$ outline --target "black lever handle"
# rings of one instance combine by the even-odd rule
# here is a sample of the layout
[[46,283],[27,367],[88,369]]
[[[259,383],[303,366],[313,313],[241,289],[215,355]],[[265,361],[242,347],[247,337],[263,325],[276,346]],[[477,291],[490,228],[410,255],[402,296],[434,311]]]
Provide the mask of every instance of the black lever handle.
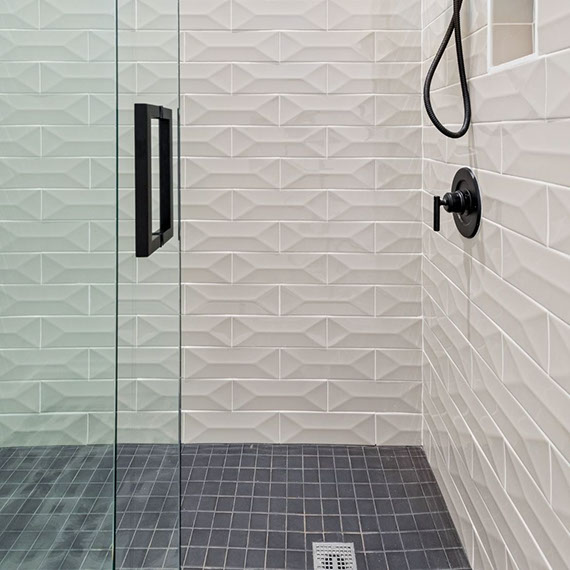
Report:
[[442,204],[441,198],[438,196],[434,196],[433,229],[436,233],[440,231],[440,208]]
[[440,207],[443,206],[446,211],[452,213],[463,214],[469,212],[470,202],[470,195],[461,190],[454,190],[456,191],[446,193],[443,197],[435,196],[434,199],[434,231],[440,231]]

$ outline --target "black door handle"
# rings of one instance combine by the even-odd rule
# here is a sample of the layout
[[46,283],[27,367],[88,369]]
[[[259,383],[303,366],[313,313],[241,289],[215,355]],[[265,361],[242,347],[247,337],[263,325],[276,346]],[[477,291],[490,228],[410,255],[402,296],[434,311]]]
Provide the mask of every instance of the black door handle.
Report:
[[[136,237],[136,257],[148,257],[173,237],[173,154],[172,131],[172,110],[164,107],[146,104],[135,104],[135,215]],[[158,231],[153,232],[152,226],[152,119],[159,121],[159,137],[160,225]]]

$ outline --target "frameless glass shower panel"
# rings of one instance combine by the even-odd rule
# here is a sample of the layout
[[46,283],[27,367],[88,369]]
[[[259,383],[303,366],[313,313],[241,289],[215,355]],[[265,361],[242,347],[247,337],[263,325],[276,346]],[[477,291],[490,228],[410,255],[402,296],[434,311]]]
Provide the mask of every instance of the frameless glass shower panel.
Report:
[[179,45],[177,0],[121,2],[119,8],[118,57],[119,113],[119,289],[118,310],[119,320],[117,450],[117,568],[179,568],[179,481],[180,283],[178,223],[178,170],[177,152]]
[[0,567],[30,570],[54,568],[99,569],[112,568],[113,514],[113,459],[115,383],[115,165],[115,0],[5,0],[0,3]]

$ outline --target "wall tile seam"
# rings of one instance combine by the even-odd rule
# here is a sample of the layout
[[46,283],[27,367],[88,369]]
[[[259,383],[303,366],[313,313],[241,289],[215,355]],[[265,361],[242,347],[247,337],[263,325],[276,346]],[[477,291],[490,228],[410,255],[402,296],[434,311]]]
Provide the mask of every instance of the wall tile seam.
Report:
[[[502,441],[505,447],[519,461],[528,477],[532,482],[548,506],[554,508],[552,493],[553,486],[552,481],[553,474],[552,467],[552,454],[554,450],[563,455],[563,451],[558,449],[535,421],[526,411],[522,404],[517,401],[518,405],[525,411],[526,420],[531,422],[534,426],[543,436],[549,447],[549,478],[550,482],[549,487],[549,492],[550,496],[545,495],[541,487],[536,479],[528,470],[525,463],[518,454],[500,428],[495,422],[490,412],[488,412],[490,418],[497,431],[502,434]],[[445,383],[440,377],[435,366],[431,361],[427,353],[425,356],[431,368],[431,373],[436,379],[447,394],[448,392]],[[470,424],[466,424],[471,436],[471,441],[476,444],[480,452],[486,459],[490,466],[493,473],[497,474],[491,462],[484,452],[478,440],[473,434],[469,425]],[[471,389],[471,396],[477,399],[480,405],[487,411],[485,404],[480,400],[475,392]],[[505,483],[503,484],[498,476],[499,482],[504,491],[508,495],[506,474],[504,477]],[[435,336],[435,340],[452,364],[451,358],[447,352]],[[457,414],[461,415],[452,397],[450,395],[450,400]],[[559,515],[555,512],[556,518],[563,527],[565,525]],[[515,506],[515,507],[521,518],[524,522],[524,517]],[[515,400],[515,396],[509,391],[510,396]],[[454,441],[451,436],[449,441]],[[457,368],[455,372],[460,372]]]
[[[527,183],[542,184],[548,191],[560,189],[564,191],[570,191],[570,186],[566,186],[545,181],[539,178],[530,178],[487,169],[472,165],[468,165],[476,174],[480,173],[494,175],[500,174],[501,176],[513,182],[518,180]],[[462,167],[466,166],[465,163],[457,163],[426,157],[424,160],[424,171],[425,169],[425,164],[429,164],[438,165],[444,167],[449,167],[453,166]],[[550,247],[549,245],[529,237],[488,218],[487,219],[483,208],[483,218],[492,223],[537,243],[545,247]],[[518,123],[525,124],[534,122],[541,123],[548,123],[552,121],[540,119],[538,120],[521,121]],[[504,122],[497,122],[493,123],[485,122],[480,125],[502,125]],[[433,197],[433,190],[423,188],[423,191]],[[483,198],[485,195],[484,188],[482,188]],[[549,222],[550,215],[547,219]],[[500,149],[503,150],[503,145]]]
[[[562,321],[563,323],[568,324],[563,318],[557,315],[551,310],[542,305],[528,294],[523,291],[489,267],[462,249],[457,246],[446,238],[448,244],[453,246],[459,251],[463,252],[464,255],[470,258],[470,262],[478,266],[484,272],[489,271],[503,282],[503,283],[512,288],[528,302],[537,307],[544,313],[551,315]],[[533,242],[541,246],[555,254],[564,257],[568,256],[558,250],[547,247],[543,244],[532,239],[487,220],[487,223],[491,223],[499,227],[502,232],[507,231]],[[502,327],[489,315],[486,315],[500,328]],[[446,279],[454,284],[452,279],[444,274]],[[539,367],[547,372],[541,365],[535,362]],[[485,312],[482,308],[475,303],[481,311]],[[424,256],[434,265],[428,256]],[[523,352],[527,352],[523,348]]]
[[[445,501],[450,507],[450,512],[464,548],[471,563],[474,559],[474,552],[465,546],[470,543],[464,539],[463,532],[466,529],[462,523],[460,515],[447,487],[448,480],[455,490],[455,494],[459,498],[461,509],[466,515],[470,524],[470,531],[474,536],[478,536],[477,532],[469,511],[463,500],[463,496],[457,487],[449,469],[449,457],[447,460],[440,441],[432,431],[429,422],[424,422],[428,443],[431,453],[435,453],[440,459],[441,464],[446,467],[447,472],[446,477],[442,477],[439,473],[439,462],[428,456],[429,464],[435,472],[437,481],[444,495]],[[448,441],[448,447],[452,443]]]
[[[471,345],[469,345],[472,351],[479,356],[489,369],[489,371],[504,387],[510,396],[524,412],[526,420],[530,422],[542,436],[544,440],[548,444],[551,451],[555,451],[564,457],[564,451],[558,448],[532,415],[528,413],[527,409],[523,403],[519,401],[515,394],[513,394],[509,387],[504,384],[502,380],[489,366],[481,354]],[[487,407],[479,398],[469,382],[463,375],[460,369],[455,365],[452,357],[441,343],[438,337],[434,333],[434,338],[441,350],[455,370],[471,390],[471,394],[488,413],[491,420],[499,432],[503,433],[499,426],[495,422]],[[425,356],[431,367],[432,371],[445,389],[445,383],[439,375],[435,366],[426,353]],[[529,476],[536,484],[544,498],[550,503],[550,499],[544,494],[538,483],[525,466],[525,470],[529,473]],[[503,436],[505,442],[523,465],[525,464],[520,458],[505,436]],[[549,467],[550,473],[550,480],[552,480],[552,462]],[[554,379],[549,377],[550,380],[558,386],[561,386]],[[509,336],[501,330],[503,338]]]
[[[527,524],[524,517],[512,500],[506,489],[499,480],[499,484],[504,494],[503,499],[508,501],[514,510],[518,515],[519,521],[524,527],[533,542],[536,549],[541,555],[545,563],[553,570],[546,557],[542,548],[537,541]],[[489,460],[480,447],[475,439],[473,439],[474,444],[477,446],[480,456],[487,464],[491,474],[496,477],[496,474]],[[469,472],[462,459],[461,455],[457,450],[452,438],[449,438],[449,445],[453,448],[455,448],[454,456],[456,461],[461,461],[464,465],[465,469]],[[508,543],[501,532],[501,530],[497,525],[497,529],[501,536],[503,544],[508,555],[512,557],[510,552]],[[475,491],[478,495],[480,500],[485,506],[491,518],[492,518],[491,511],[487,506],[486,502],[479,492],[479,491],[475,486]],[[472,528],[472,529],[476,534],[476,530],[468,510],[467,511]],[[453,477],[450,471],[447,472],[453,482]],[[458,520],[455,527],[461,528]],[[460,499],[462,494],[458,493]],[[439,446],[436,447],[439,452]],[[526,469],[523,464],[524,469],[528,473]],[[534,482],[531,476],[531,480]]]
[[[446,466],[447,470],[447,478],[442,477],[438,477],[438,483],[444,488],[447,495],[446,499],[446,503],[454,506],[450,510],[451,516],[456,515],[456,520],[454,520],[455,527],[459,530],[460,537],[469,559],[473,564],[474,560],[474,550],[470,550],[465,547],[465,542],[461,534],[464,528],[462,524],[453,501],[446,487],[446,479],[448,479],[454,487],[456,496],[460,499],[463,512],[467,515],[470,525],[470,530],[474,537],[476,537],[487,558],[491,560],[479,535],[468,508],[464,503],[462,494],[457,487],[449,469],[449,464],[446,460],[436,436],[432,433],[429,425],[424,422],[425,429],[428,433],[428,437],[433,441],[432,449],[439,455],[442,464]],[[479,498],[485,506],[488,513],[489,511],[479,493]],[[430,461],[432,468],[437,469],[434,462]],[[503,543],[508,552],[508,550],[503,538]],[[460,457],[456,451],[456,457]],[[450,440],[449,445],[453,445]]]
[[[551,380],[560,386],[560,383],[550,375],[549,365],[546,368],[540,364],[506,332],[502,329],[500,325],[478,305],[467,296],[460,288],[456,286],[452,279],[447,276],[425,253],[424,256],[433,268],[437,270],[439,275],[444,278],[460,292],[463,297],[467,298],[480,310],[500,329],[504,336],[508,339],[531,359],[531,361],[535,364],[549,376]],[[553,319],[561,322],[566,325],[570,324],[550,309],[546,308],[528,294],[519,289],[510,282],[476,259],[472,258],[478,265],[485,269],[490,271],[508,286],[512,287],[528,301],[532,304],[540,308],[541,312],[545,313],[549,323]],[[505,231],[510,232],[537,244],[554,253],[563,257],[568,257],[565,253],[549,247],[528,237],[501,226],[501,232]],[[547,328],[548,340],[547,338],[548,355],[547,362],[550,363],[550,325]],[[426,224],[429,232],[432,229]],[[454,245],[451,241],[447,240],[449,244]]]
[[[471,351],[477,355],[487,366],[489,370],[502,385],[503,385],[510,395],[524,411],[527,418],[539,431],[550,445],[560,453],[564,453],[558,449],[536,421],[527,411],[525,407],[504,383],[500,377],[490,368],[485,359],[469,341],[462,334],[448,317],[446,317],[466,343],[466,346],[469,346]],[[452,364],[454,361],[453,357],[449,354],[448,350],[442,345],[438,337],[434,333],[434,338],[443,353]],[[502,338],[507,338],[522,351],[525,351],[517,345],[501,328],[501,332]],[[458,372],[467,385],[471,387],[471,383],[464,376],[459,368],[456,367],[456,372]],[[439,379],[434,365],[429,358],[427,352],[424,352],[424,357],[430,362],[433,371]],[[472,391],[473,396],[476,397],[479,402],[484,409],[488,409],[473,390]],[[439,307],[438,303],[434,300],[428,292],[424,291],[425,295],[429,297],[434,304]],[[553,378],[549,377],[552,382],[559,386],[559,384]],[[443,386],[445,386],[444,380],[440,378]],[[425,318],[427,326],[430,326],[427,322],[429,319]],[[440,308],[440,309],[445,316],[445,312]],[[531,358],[528,354],[527,357]]]
[[[497,69],[487,66],[487,70],[482,74],[469,76],[469,81],[475,80],[479,83],[483,78],[516,73],[517,70],[531,64],[537,64],[544,59],[545,62],[545,105],[543,111],[543,117],[535,119],[522,119],[518,121],[504,121],[507,122],[536,122],[554,120],[563,120],[569,118],[565,116],[561,117],[548,117],[548,81],[549,69],[552,65],[552,60],[557,56],[570,52],[570,48],[566,47],[554,52],[539,54],[541,53],[533,54],[532,59],[524,58],[519,62],[514,62],[505,68],[500,67]],[[446,83],[440,87],[433,87],[432,93],[442,92],[451,88],[460,86],[459,81],[452,83]],[[421,62],[423,71],[425,71],[433,59],[433,55]],[[473,124],[479,124],[476,117],[473,117]],[[499,119],[496,123],[503,123]],[[447,49],[451,49],[451,45]]]
[[[485,405],[479,398],[468,383],[466,382],[470,389],[470,395],[477,400],[480,405],[487,413],[493,425],[502,436],[502,443],[519,461],[545,501],[552,507],[551,500],[543,492],[535,478],[528,470],[524,462],[516,451],[512,446],[500,427],[495,421]],[[478,448],[487,460],[493,473],[496,475],[501,487],[506,491],[506,473],[503,473],[503,482],[485,453],[478,440],[474,435],[468,423],[464,422],[471,436],[471,440]],[[436,368],[426,353],[426,358],[430,366],[431,373],[440,384],[445,393],[449,395],[451,403],[454,407],[457,416],[461,418],[461,413],[454,400],[449,394],[449,392],[444,381],[439,375]],[[534,426],[542,435],[545,441],[549,446],[549,450],[556,448],[549,438],[531,416],[525,410],[526,420],[531,422]],[[454,363],[439,341],[436,336],[435,339],[452,365]],[[549,472],[549,478],[552,482],[552,470],[550,467]],[[522,405],[517,400],[518,405],[523,409]],[[468,472],[472,471],[466,465]],[[509,392],[512,398],[517,399]],[[552,489],[552,483],[550,483],[550,489]],[[456,372],[461,372],[456,368]],[[449,437],[451,442],[453,437]]]
[[[541,365],[508,333],[489,315],[456,286],[451,279],[444,275],[438,267],[427,258],[430,263],[450,284],[458,289],[462,296],[466,298],[478,308],[497,328],[501,333],[503,340],[503,344],[507,340],[522,352],[523,352],[530,361],[546,374],[549,379],[556,385],[565,390],[567,390],[557,380],[550,375],[550,371],[546,369]],[[428,292],[424,287],[424,292],[430,299],[433,304],[437,306],[442,313],[453,326],[459,334],[458,336],[486,363],[486,360],[463,334],[459,329],[452,319],[447,316],[447,311],[441,307],[437,301]],[[547,314],[548,323],[553,318],[559,320],[563,323],[566,322],[551,311],[544,309]],[[550,340],[550,326],[547,327],[548,340],[547,344],[548,350],[548,357],[547,362],[550,363],[550,351],[551,347]],[[424,320],[427,321],[427,319],[424,312]],[[521,407],[525,407],[520,401]],[[504,365],[504,357],[503,359],[503,367]]]
[[[452,17],[453,13],[453,5],[449,5],[444,8],[435,16],[428,22],[424,22],[424,25],[422,29],[424,32],[438,20],[443,19],[446,24],[442,28],[447,29],[449,23]],[[489,20],[486,16],[481,22],[479,27],[473,30],[469,29],[473,33],[489,25]],[[465,18],[462,18],[462,28],[466,28],[465,23]],[[425,17],[426,10],[422,9],[422,13]],[[472,23],[472,20],[466,23]],[[485,15],[488,16],[488,11],[486,10],[487,14]],[[465,13],[462,14],[464,17]],[[452,36],[452,40],[454,39]]]
[[[422,30],[424,31],[434,24],[436,22],[443,17],[445,17],[447,22],[451,21],[453,6],[448,6],[444,8],[440,8],[440,11],[428,21],[426,19],[426,15],[427,11],[425,5],[422,8]],[[486,17],[480,27],[472,31],[475,32],[479,30],[483,27],[487,27],[489,25],[488,21],[488,17]],[[447,25],[444,26],[447,28]]]
[[[204,58],[196,59],[191,56],[186,57],[186,49],[181,49],[182,55],[181,64],[193,63],[198,64],[246,64],[263,63],[267,64],[296,63],[371,63],[421,63],[421,57],[414,59],[388,59],[378,56],[378,39],[384,33],[422,33],[418,30],[412,29],[392,30],[388,29],[384,30],[377,29],[336,31],[332,32],[350,35],[356,33],[364,35],[374,35],[374,55],[372,59],[365,57],[350,59],[330,59],[326,60],[316,59],[294,59],[293,56],[284,60],[281,54],[283,46],[283,34],[300,33],[310,34],[320,32],[313,30],[302,30],[289,31],[268,29],[236,33],[243,33],[265,35],[270,32],[279,37],[277,57],[273,58],[269,56],[265,59],[253,60],[241,59],[237,60],[228,55],[227,60],[219,57],[210,59]],[[323,45],[311,45],[310,49],[327,49],[331,46]],[[192,37],[192,31],[184,31],[182,37]],[[343,44],[343,47],[349,48],[354,47],[355,44]],[[156,60],[140,61],[142,63],[156,63]],[[232,46],[225,48],[219,48],[231,52]],[[321,29],[320,34],[327,32]],[[229,36],[232,32],[226,31]],[[204,29],[198,32],[203,33]]]
[[[203,159],[207,159],[224,161],[228,159],[248,161],[257,159],[278,161],[287,160],[305,160],[309,161],[314,160],[340,160],[366,160],[375,161],[376,165],[378,160],[392,160],[401,159],[402,161],[411,159],[418,160],[416,156],[411,153],[406,156],[396,156],[388,154],[369,153],[367,154],[363,154],[356,157],[352,156],[317,156],[291,156],[290,158],[284,159],[278,156],[270,156],[262,154],[256,155],[233,155],[229,154],[217,156],[194,154],[189,154],[185,156],[185,159],[196,161]],[[337,191],[336,189],[326,190],[328,189],[302,188],[285,188],[275,188],[275,190],[297,190],[331,192]],[[399,190],[403,191],[412,190],[420,190],[420,187],[402,188],[376,187],[378,188],[370,188],[370,190],[376,190],[385,191],[392,190],[392,191]],[[240,191],[230,187],[220,188],[218,190]],[[303,220],[290,219],[285,218],[279,221],[287,222],[290,221],[305,221]],[[191,217],[186,217],[181,219],[184,224],[184,222],[193,220]],[[187,186],[181,190],[194,190],[193,186]],[[207,219],[201,218],[195,218],[194,220],[199,221],[199,220],[208,221]],[[325,128],[336,128],[335,124]],[[364,129],[370,128],[372,130],[374,127],[363,126]],[[92,220],[95,221],[109,221],[101,218],[101,220]],[[351,221],[349,220],[338,220],[341,221]],[[285,127],[276,127],[280,129]],[[346,127],[350,129],[354,127]],[[235,221],[239,221],[238,217]],[[310,222],[314,220],[306,220]],[[253,221],[248,219],[248,222]]]

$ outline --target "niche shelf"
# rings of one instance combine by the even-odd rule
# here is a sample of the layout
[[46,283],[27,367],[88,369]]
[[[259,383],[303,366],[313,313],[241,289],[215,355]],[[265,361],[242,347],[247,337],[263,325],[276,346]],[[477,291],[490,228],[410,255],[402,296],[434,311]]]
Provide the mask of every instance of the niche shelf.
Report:
[[535,53],[535,6],[536,0],[491,0],[490,28],[491,40],[490,63],[492,67],[504,65],[529,56]]

